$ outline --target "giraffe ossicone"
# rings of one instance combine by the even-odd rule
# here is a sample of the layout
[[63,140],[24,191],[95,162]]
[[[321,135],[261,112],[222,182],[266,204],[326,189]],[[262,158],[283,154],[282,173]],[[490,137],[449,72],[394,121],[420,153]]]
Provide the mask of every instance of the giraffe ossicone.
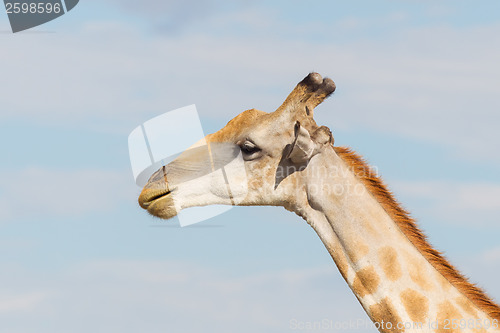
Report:
[[[348,148],[336,147],[329,128],[317,125],[313,117],[315,108],[336,90],[334,82],[315,73],[311,73],[297,85],[278,109],[270,113],[253,109],[242,112],[219,131],[206,136],[207,154],[183,153],[170,164],[156,172],[145,186],[139,197],[139,204],[151,214],[166,219],[189,207],[222,204],[251,206],[258,205],[281,206],[304,218],[320,237],[343,277],[370,318],[381,332],[500,332],[500,308],[480,289],[466,279],[436,250],[432,248],[409,214],[402,208],[373,169]],[[212,174],[215,169],[211,151],[217,151],[219,156],[235,156],[240,153],[243,161],[235,166],[222,157],[224,173],[231,176],[231,181],[214,181]]]

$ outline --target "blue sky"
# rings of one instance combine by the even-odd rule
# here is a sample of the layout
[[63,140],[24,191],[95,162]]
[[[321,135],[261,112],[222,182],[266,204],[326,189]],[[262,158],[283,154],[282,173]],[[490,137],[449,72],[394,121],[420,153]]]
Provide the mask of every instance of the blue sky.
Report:
[[328,319],[338,323],[366,318],[317,236],[304,221],[283,209],[270,207],[240,207],[187,229],[148,216],[136,203],[140,189],[134,185],[127,150],[128,133],[146,119],[195,102],[206,133],[216,131],[239,112],[252,107],[273,112],[300,79],[313,70],[335,79],[338,91],[315,112],[317,122],[332,129],[337,145],[349,145],[366,157],[378,170],[406,208],[412,212],[437,248],[444,251],[451,261],[499,301],[500,250],[498,217],[500,212],[500,135],[497,127],[500,122],[499,2],[445,1],[315,1],[312,5],[301,1],[235,1],[152,1],[86,0],[61,18],[24,33],[11,34],[6,13],[0,13],[1,66],[0,95],[0,147],[2,151],[0,189],[0,332],[200,332],[288,332],[293,318],[304,322]]

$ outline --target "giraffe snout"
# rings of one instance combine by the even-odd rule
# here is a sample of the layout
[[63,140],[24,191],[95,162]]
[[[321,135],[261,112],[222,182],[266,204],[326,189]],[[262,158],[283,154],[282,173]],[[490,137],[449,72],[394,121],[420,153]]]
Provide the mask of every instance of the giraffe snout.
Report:
[[154,201],[170,194],[171,192],[168,183],[165,170],[165,166],[164,166],[153,174],[146,185],[144,187],[138,199],[139,204],[143,209],[148,209]]

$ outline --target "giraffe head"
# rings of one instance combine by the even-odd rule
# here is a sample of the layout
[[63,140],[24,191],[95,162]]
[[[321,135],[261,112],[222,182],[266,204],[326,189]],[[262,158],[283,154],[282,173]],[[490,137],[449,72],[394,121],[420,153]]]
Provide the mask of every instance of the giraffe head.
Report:
[[307,197],[306,189],[307,185],[306,171],[313,157],[319,155],[334,142],[330,130],[326,127],[317,125],[313,118],[314,108],[335,91],[335,84],[331,79],[323,78],[317,73],[309,73],[294,89],[276,111],[268,113],[254,109],[245,111],[234,118],[223,128],[215,133],[208,135],[169,164],[161,168],[152,175],[139,197],[139,204],[151,214],[166,219],[173,217],[184,208],[214,204],[245,205],[267,205],[282,206],[291,210]]

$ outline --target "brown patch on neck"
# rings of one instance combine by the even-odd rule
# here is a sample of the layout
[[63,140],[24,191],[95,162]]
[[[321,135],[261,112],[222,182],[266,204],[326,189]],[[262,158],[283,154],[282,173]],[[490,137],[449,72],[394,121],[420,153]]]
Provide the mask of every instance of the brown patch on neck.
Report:
[[370,295],[376,291],[380,283],[380,279],[375,271],[373,265],[368,267],[364,268],[357,272],[353,282],[352,288],[354,293],[359,296],[362,297],[366,295]]
[[437,318],[438,324],[438,328],[436,331],[439,333],[457,333],[462,332],[460,328],[453,325],[453,322],[458,321],[462,318],[459,312],[449,301],[445,301],[438,306],[438,313]]
[[389,280],[394,281],[398,280],[402,276],[401,267],[398,258],[397,252],[391,247],[383,247],[378,251],[379,255],[379,260],[382,268],[386,276]]
[[428,299],[416,291],[412,289],[407,289],[401,293],[400,297],[403,304],[409,316],[412,321],[421,323],[425,322],[426,318],[428,314],[429,307],[429,303]]
[[[401,326],[402,321],[398,315],[396,310],[392,304],[389,298],[385,298],[377,304],[373,305],[369,307],[369,314],[371,318],[374,323],[378,323],[377,327],[380,332],[388,332],[399,333],[404,332],[404,329],[398,328],[398,322]],[[388,326],[387,322],[392,323]]]
[[427,291],[432,289],[434,286],[428,281],[428,277],[426,277],[422,271],[421,271],[416,267],[410,267],[409,272],[410,277],[414,283],[415,283],[422,288],[422,289]]
[[410,241],[433,267],[476,306],[492,318],[500,320],[500,307],[480,288],[468,281],[455,267],[451,265],[441,253],[433,248],[428,242],[426,237],[418,227],[415,221],[406,210],[401,207],[392,194],[381,179],[360,156],[348,148],[344,147],[334,147],[334,150],[337,154],[363,183],[369,191],[378,201],[391,218]]

